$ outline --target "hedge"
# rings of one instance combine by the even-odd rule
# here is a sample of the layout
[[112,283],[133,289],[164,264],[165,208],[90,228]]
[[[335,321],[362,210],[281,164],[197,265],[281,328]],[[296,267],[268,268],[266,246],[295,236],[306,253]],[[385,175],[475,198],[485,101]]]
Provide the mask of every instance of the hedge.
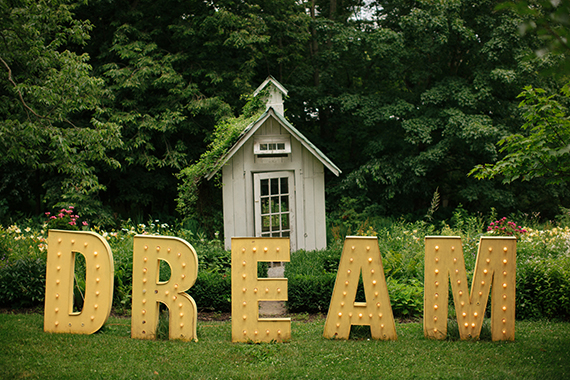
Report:
[[[336,273],[325,273],[320,275],[307,275],[299,274],[288,277],[288,299],[286,305],[288,312],[326,313],[328,310],[336,278]],[[411,283],[401,283],[394,279],[388,278],[387,285],[394,316],[400,318],[418,318],[422,316],[423,310],[423,285],[415,281]],[[355,300],[361,301],[365,300],[363,285],[361,279]]]
[[[517,319],[538,319],[543,318],[563,320],[570,320],[570,255],[564,254],[557,257],[540,257],[518,262],[517,274],[516,313]],[[0,261],[0,307],[17,308],[42,307],[44,300],[46,259],[34,257],[23,257]],[[334,286],[336,273],[317,270],[316,262],[311,263],[311,274],[295,273],[288,268],[296,268],[296,254],[293,254],[291,263],[287,264],[285,275],[288,279],[288,299],[286,306],[289,312],[326,313],[328,308]],[[227,312],[231,311],[231,280],[229,271],[221,272],[200,271],[195,285],[188,292],[195,300],[200,311],[210,311]],[[395,279],[388,276],[387,284],[394,316],[398,318],[421,317],[423,304],[423,284],[416,279]],[[121,263],[115,272],[115,296],[113,302],[114,312],[128,313],[130,309],[130,279],[132,274],[128,265]],[[325,258],[328,263],[335,261],[334,255],[328,254],[315,255]],[[356,300],[363,300],[362,286]],[[260,271],[266,270],[266,266],[260,266]],[[308,252],[305,257],[312,253]]]

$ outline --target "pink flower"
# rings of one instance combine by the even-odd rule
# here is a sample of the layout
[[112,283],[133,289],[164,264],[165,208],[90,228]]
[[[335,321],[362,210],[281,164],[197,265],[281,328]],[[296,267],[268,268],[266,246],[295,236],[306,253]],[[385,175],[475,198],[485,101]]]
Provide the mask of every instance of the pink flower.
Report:
[[85,221],[83,221],[82,224],[83,226],[87,226],[89,224]]

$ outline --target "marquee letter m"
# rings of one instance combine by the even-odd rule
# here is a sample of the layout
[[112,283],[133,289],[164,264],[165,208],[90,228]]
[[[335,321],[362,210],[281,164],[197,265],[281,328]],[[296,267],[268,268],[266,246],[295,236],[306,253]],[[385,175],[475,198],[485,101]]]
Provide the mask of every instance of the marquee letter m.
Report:
[[450,280],[460,336],[461,340],[479,338],[489,295],[492,288],[491,322],[492,341],[514,340],[515,332],[515,301],[516,237],[484,237],[480,239],[478,253],[470,293],[468,287],[462,245],[460,237],[437,237],[427,236],[425,240],[424,313],[424,334],[427,338],[442,339],[447,335],[448,297]]

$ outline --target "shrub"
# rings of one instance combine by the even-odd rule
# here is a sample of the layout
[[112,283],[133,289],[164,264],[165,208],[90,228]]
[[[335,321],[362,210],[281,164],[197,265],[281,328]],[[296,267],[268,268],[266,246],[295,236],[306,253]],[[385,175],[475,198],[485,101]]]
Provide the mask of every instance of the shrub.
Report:
[[193,287],[189,289],[187,293],[194,299],[199,310],[204,311],[212,311],[227,312],[231,311],[231,282],[230,273],[203,272],[199,272],[196,282]]
[[309,274],[298,274],[290,276],[285,275],[288,279],[288,300],[286,303],[287,311],[292,312],[325,313],[328,309],[334,287],[336,277],[336,273],[324,273],[319,275]]
[[[326,313],[328,310],[336,279],[336,273],[326,273],[319,275],[306,275],[298,274],[288,278],[288,300],[286,303],[287,311],[292,312]],[[394,279],[388,278],[387,285],[394,317],[401,318],[417,318],[421,317],[423,310],[423,285],[415,280],[412,284],[401,283]],[[355,299],[365,301],[363,285],[361,279]]]
[[44,302],[46,263],[46,248],[45,239],[42,235],[44,231],[35,231],[28,227],[22,230],[16,224],[4,229],[0,226],[0,306],[19,308],[40,306]]
[[517,319],[538,319],[543,318],[565,320],[570,320],[570,256],[566,255],[561,257],[549,258],[535,258],[519,265],[517,276],[516,307],[516,313]]
[[[462,237],[468,282],[472,277],[479,239],[486,225],[481,216],[471,216],[459,208],[448,224],[442,223],[438,230],[434,225],[423,222],[411,223],[400,221],[389,224],[377,223],[374,218],[360,225],[361,234],[377,234],[384,267],[388,289],[395,317],[410,318],[421,316],[423,304],[424,239],[426,235],[458,235]],[[175,229],[156,220],[147,224],[126,225],[119,231],[104,231],[95,227],[91,228],[108,241],[112,249],[115,267],[113,309],[114,313],[129,314],[131,309],[133,235],[139,234],[156,234],[180,237],[194,246],[198,255],[199,272],[196,284],[189,291],[200,310],[231,311],[231,256],[219,239],[209,240],[202,234],[185,229]],[[552,227],[549,223],[546,228],[524,221],[526,232],[517,237],[517,319],[547,318],[570,320],[570,228]],[[44,298],[46,258],[45,229],[21,228],[15,225],[6,228],[0,227],[0,306],[27,307],[41,306]],[[286,264],[285,277],[289,279],[287,308],[291,312],[327,312],[333,289],[343,244],[339,238],[329,243],[329,249],[314,251],[299,251],[291,253],[291,262]],[[267,277],[267,263],[258,263],[258,277]],[[79,279],[84,278],[84,268],[79,260],[76,270]],[[169,268],[166,264],[160,275],[164,281],[169,277]],[[357,300],[364,300],[363,289],[359,286]],[[498,221],[494,214],[489,221]],[[522,218],[509,216],[514,221]]]
[[44,258],[24,257],[25,258],[10,259],[0,266],[0,306],[4,307],[21,308],[41,306],[44,302],[46,262]]
[[[333,291],[342,248],[340,245],[334,245],[329,249],[314,251],[298,251],[291,254],[291,262],[286,264],[285,276],[288,280],[288,299],[286,306],[289,312],[306,312],[310,313],[327,312]],[[387,257],[383,258],[386,273],[392,273],[402,280],[387,276],[387,284],[393,311],[395,317],[411,318],[420,317],[423,309],[423,284],[415,276],[423,275],[423,252],[419,253],[418,249],[420,245],[416,236],[417,230],[411,230],[398,233],[390,239],[386,239],[380,243],[388,252]],[[364,289],[360,278],[356,300],[365,301]],[[402,236],[407,236],[407,241],[402,242]],[[405,246],[407,250],[399,249]],[[396,243],[390,245],[390,241]]]
[[387,283],[388,290],[393,313],[395,317],[404,318],[420,318],[423,314],[423,297],[424,289],[423,284],[416,280],[409,283],[398,282],[396,279],[388,278]]

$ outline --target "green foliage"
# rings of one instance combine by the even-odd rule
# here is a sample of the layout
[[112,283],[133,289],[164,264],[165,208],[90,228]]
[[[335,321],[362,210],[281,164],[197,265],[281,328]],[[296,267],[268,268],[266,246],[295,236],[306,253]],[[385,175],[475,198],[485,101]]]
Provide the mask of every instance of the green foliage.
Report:
[[[328,311],[330,301],[333,291],[341,253],[341,247],[337,246],[326,250],[312,251],[299,251],[292,253],[291,262],[286,264],[285,275],[288,280],[288,299],[286,305],[289,312],[323,313]],[[383,263],[393,312],[396,318],[419,318],[423,309],[423,284],[417,278],[423,278],[423,253],[414,252],[413,257],[409,258],[405,247],[399,246],[403,251],[399,252],[396,244],[392,245],[389,252],[383,256]],[[361,278],[356,296],[356,300],[365,300],[364,290]],[[416,244],[416,238],[410,239],[408,236],[407,240],[413,240],[412,246]],[[402,236],[392,238],[396,241],[400,240]],[[402,235],[406,235],[409,231],[405,231]],[[389,241],[386,245],[391,245]],[[381,233],[382,237],[386,236]]]
[[423,283],[416,280],[411,281],[407,283],[402,283],[393,278],[387,278],[387,285],[393,314],[397,318],[410,318],[415,319],[420,318],[423,314]]
[[126,315],[130,314],[132,303],[132,279],[133,265],[132,260],[133,240],[129,238],[126,238],[115,241],[111,244],[112,248],[114,263],[114,278],[113,301],[112,307],[117,314]]
[[[1,182],[0,219],[42,214],[53,206],[76,205],[91,222],[115,229],[128,217],[140,224],[150,214],[172,223],[178,211],[189,224],[199,221],[210,238],[220,229],[222,217],[219,193],[214,183],[201,181],[248,123],[247,116],[234,117],[248,100],[243,97],[271,74],[291,90],[286,117],[344,171],[342,177],[326,179],[330,212],[344,216],[341,235],[360,230],[360,221],[375,217],[439,220],[447,218],[459,203],[471,212],[497,207],[501,213],[542,211],[552,217],[569,198],[567,183],[547,188],[542,181],[506,186],[497,178],[483,184],[465,174],[479,163],[494,163],[502,157],[495,142],[516,132],[524,122],[516,96],[526,84],[550,90],[560,86],[559,77],[540,77],[538,72],[567,65],[568,1],[517,1],[497,13],[497,1],[473,0],[434,3],[423,1],[316,1],[309,3],[280,0],[236,2],[143,0],[132,3],[103,0],[73,2],[65,0],[44,1],[12,0],[0,4],[0,46]],[[549,167],[558,168],[565,155],[560,148]]]
[[[306,19],[302,5],[288,1],[275,1],[270,6],[258,1],[241,3],[223,2],[143,0],[130,5],[104,0],[95,0],[81,4],[77,9],[78,19],[91,21],[94,26],[91,42],[85,48],[92,55],[95,72],[104,79],[107,91],[103,100],[106,119],[120,126],[124,145],[113,152],[122,169],[101,171],[101,179],[110,189],[103,199],[118,214],[140,222],[150,214],[165,218],[174,216],[178,197],[195,197],[177,193],[179,171],[199,161],[202,154],[211,148],[207,144],[219,139],[214,127],[233,117],[246,102],[241,96],[252,91],[270,72],[279,76],[267,66],[282,68],[285,74],[301,60],[306,37]],[[200,187],[198,205],[193,198],[188,200],[189,210],[181,209],[184,217],[195,215],[210,235],[219,228],[221,217],[219,196],[214,187],[207,183]]]
[[[43,202],[58,206],[69,204],[81,205],[87,215],[101,207],[97,194],[106,187],[98,180],[95,164],[108,169],[120,164],[108,155],[110,149],[119,147],[121,143],[119,130],[115,124],[101,120],[100,100],[103,96],[103,81],[93,76],[88,55],[75,53],[74,49],[80,50],[87,42],[92,25],[87,21],[79,21],[73,18],[73,3],[65,0],[44,1],[16,0],[1,3],[0,8],[0,33],[3,42],[0,46],[0,105],[0,168],[4,174],[1,187],[2,196],[15,203],[33,202],[36,212],[43,207]],[[13,185],[26,185],[26,189],[14,190]],[[23,211],[27,208],[10,206]]]
[[[449,212],[460,203],[471,212],[498,206],[501,212],[547,210],[552,217],[560,202],[566,198],[566,186],[556,189],[545,189],[539,183],[521,186],[504,186],[497,179],[484,185],[466,175],[476,163],[496,161],[499,155],[495,143],[503,136],[509,134],[523,122],[516,97],[525,84],[552,86],[553,82],[536,75],[537,68],[550,65],[542,59],[522,60],[524,56],[541,46],[535,34],[520,35],[519,26],[523,18],[513,12],[496,13],[494,1],[468,1],[434,3],[420,1],[400,2],[373,2],[368,5],[375,12],[369,24],[317,19],[316,38],[319,48],[313,69],[319,81],[295,83],[296,94],[291,95],[291,104],[296,100],[299,106],[290,105],[298,128],[320,147],[334,162],[342,163],[343,176],[338,179],[328,177],[327,194],[331,212],[336,212],[347,203],[346,198],[356,199],[354,211],[375,210],[364,216],[379,215],[422,219],[430,208],[434,190],[439,189],[441,207],[437,219],[449,218]],[[531,191],[534,196],[516,196]]]
[[[397,222],[388,227],[368,225],[377,235],[393,312],[396,318],[415,319],[421,316],[423,308],[424,239],[426,235],[462,236],[468,283],[472,280],[479,240],[487,220],[497,220],[494,210],[486,217],[470,214],[458,207],[448,225],[444,222],[440,228],[421,222],[415,223]],[[550,223],[541,225],[535,220],[512,215],[508,219],[520,221],[527,231],[517,239],[517,319],[533,319],[544,318],[566,320],[570,319],[570,258],[570,226],[553,227]],[[183,238],[193,245],[198,255],[199,267],[198,278],[195,284],[188,292],[195,300],[200,311],[228,312],[231,307],[231,253],[224,250],[221,240],[209,240],[189,230],[173,228],[156,220],[144,225],[125,225],[123,229],[109,232],[93,227],[112,247],[115,269],[113,307],[115,313],[129,315],[131,308],[133,235],[152,233]],[[46,231],[29,227],[22,229],[15,225],[0,229],[0,307],[39,307],[43,304],[46,263]],[[285,277],[289,279],[287,308],[291,312],[326,313],[334,287],[342,246],[340,240],[325,250],[291,252],[291,261],[285,265]],[[76,309],[81,307],[84,292],[85,260],[76,260]],[[159,279],[166,281],[170,277],[169,266],[162,262]],[[259,263],[258,277],[267,276],[267,263]],[[357,300],[365,301],[362,282],[357,291]]]
[[[207,151],[202,154],[199,161],[181,170],[178,177],[181,182],[178,187],[178,211],[186,217],[191,217],[196,216],[196,205],[199,195],[199,187],[204,178],[215,170],[218,170],[221,163],[220,161],[229,148],[233,145],[245,130],[260,117],[264,108],[263,101],[265,97],[261,94],[256,97],[252,97],[244,108],[243,114],[236,118],[229,118],[225,119],[215,127],[212,141],[209,146]],[[217,178],[219,181],[219,174]]]
[[230,273],[203,272],[199,272],[195,285],[187,292],[195,301],[199,310],[206,311],[210,311],[227,312],[231,311],[231,280]]
[[45,238],[42,236],[44,231],[32,230],[29,226],[22,231],[18,226],[14,225],[5,229],[0,226],[0,306],[5,307],[13,307],[17,308],[28,307],[35,307],[43,305],[45,285],[46,251],[47,247]]
[[437,210],[439,207],[440,202],[440,198],[439,189],[435,189],[437,190],[434,192],[430,206],[427,212],[425,217],[428,221],[432,221],[433,217],[433,215]]
[[334,286],[336,277],[336,273],[323,273],[318,275],[300,274],[286,274],[285,276],[288,280],[288,300],[286,303],[287,311],[292,312],[327,313]]
[[499,5],[497,9],[512,9],[524,18],[525,22],[521,24],[521,31],[523,34],[530,33],[538,35],[542,42],[542,46],[534,52],[537,56],[554,55],[553,59],[557,64],[558,67],[554,70],[547,70],[548,74],[566,74],[570,72],[570,63],[567,58],[570,53],[570,1],[566,0],[551,1],[547,0],[528,1],[524,1],[507,2]]
[[22,308],[39,306],[44,302],[45,282],[45,271],[46,263],[45,258],[24,257],[15,259],[2,260],[2,264],[0,264],[0,307]]
[[547,258],[539,257],[518,263],[517,271],[516,313],[518,319],[537,319],[544,318],[560,320],[570,320],[570,257],[567,253],[561,256]]
[[519,95],[522,99],[520,106],[524,111],[525,122],[521,128],[521,133],[510,135],[500,140],[498,144],[502,147],[500,151],[506,153],[505,157],[493,164],[478,165],[470,172],[480,179],[502,176],[504,182],[511,182],[516,180],[529,181],[535,178],[542,177],[552,184],[570,182],[570,118],[568,110],[568,104],[570,100],[570,83],[562,87],[560,96],[554,95],[548,96],[545,90],[529,86]]

